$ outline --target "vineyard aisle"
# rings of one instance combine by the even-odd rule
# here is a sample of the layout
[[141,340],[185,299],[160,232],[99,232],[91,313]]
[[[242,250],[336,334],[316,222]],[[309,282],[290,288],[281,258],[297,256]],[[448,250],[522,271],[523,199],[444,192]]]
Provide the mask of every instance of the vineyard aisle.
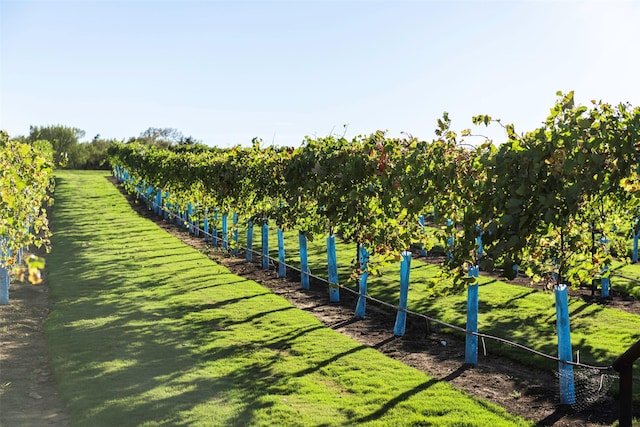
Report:
[[58,172],[52,221],[53,247],[48,263],[53,308],[45,327],[61,397],[69,408],[72,424],[85,426],[170,425],[242,426],[251,425],[531,425],[497,406],[476,399],[326,327],[306,311],[300,310],[255,282],[240,278],[133,212],[123,195],[99,172]]

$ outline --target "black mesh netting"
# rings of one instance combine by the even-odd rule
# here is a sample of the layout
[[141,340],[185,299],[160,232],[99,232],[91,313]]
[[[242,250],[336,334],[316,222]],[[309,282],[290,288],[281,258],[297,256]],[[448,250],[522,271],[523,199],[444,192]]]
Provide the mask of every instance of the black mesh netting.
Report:
[[569,404],[574,410],[579,411],[583,410],[607,395],[613,383],[617,381],[619,377],[617,373],[611,369],[606,370],[573,366],[573,369],[562,371],[554,371],[559,384],[558,390],[565,395],[560,397],[560,401]]

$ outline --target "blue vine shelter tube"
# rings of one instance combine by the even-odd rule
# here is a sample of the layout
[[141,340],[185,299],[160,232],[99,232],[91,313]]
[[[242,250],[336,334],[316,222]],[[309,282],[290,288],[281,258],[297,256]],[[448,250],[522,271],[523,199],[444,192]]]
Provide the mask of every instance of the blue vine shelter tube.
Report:
[[247,229],[247,245],[246,258],[246,262],[250,262],[252,261],[253,249],[253,223],[250,219],[248,222]]
[[573,370],[573,365],[564,363],[561,361],[572,361],[572,350],[570,334],[570,328],[568,308],[567,286],[564,283],[556,286],[555,290],[556,312],[556,319],[558,339],[558,356],[560,360],[558,369],[559,373],[560,398],[561,404],[567,404],[571,405],[576,403]]
[[410,273],[411,256],[411,252],[405,250],[402,254],[400,277],[400,287],[399,306],[394,327],[394,336],[404,336],[406,327],[406,313],[408,298],[408,293]]
[[262,270],[269,270],[269,255],[268,232],[268,224],[265,222],[262,227]]
[[308,261],[307,240],[306,234],[302,232],[299,232],[299,248],[300,258],[301,280],[301,285],[302,289],[308,290],[310,288],[309,273]]
[[329,286],[330,302],[339,302],[340,299],[339,294],[338,280],[337,261],[335,238],[335,236],[331,235],[326,239],[327,245],[328,271],[329,281]]
[[360,275],[359,288],[359,295],[355,311],[355,318],[362,319],[365,317],[366,305],[367,288],[368,272],[368,268],[369,254],[364,245],[360,245],[359,250]]
[[287,277],[286,276],[285,249],[284,242],[284,235],[282,229],[279,228],[277,229],[278,247],[279,262],[278,269],[278,277],[283,278]]
[[[472,285],[467,286],[467,319],[466,330],[469,332],[478,332],[478,284],[477,280]],[[467,333],[466,335],[465,356],[465,363],[472,365],[477,365],[478,347],[478,337],[479,336]],[[479,270],[478,266],[469,267],[468,276],[477,278],[479,275]]]

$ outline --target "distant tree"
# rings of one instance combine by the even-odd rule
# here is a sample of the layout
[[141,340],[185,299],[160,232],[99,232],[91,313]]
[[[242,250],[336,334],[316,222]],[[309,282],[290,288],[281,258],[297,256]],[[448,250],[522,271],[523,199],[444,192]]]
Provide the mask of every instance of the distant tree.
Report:
[[167,148],[178,143],[184,138],[181,132],[173,128],[157,128],[151,127],[141,133],[139,137],[130,139],[130,142],[134,140],[163,148]]
[[21,135],[17,135],[19,136],[11,137],[10,136],[10,141],[13,142],[26,143],[30,143],[30,142],[27,136]]
[[109,165],[106,157],[108,148],[113,144],[115,140],[101,138],[99,133],[89,142],[80,142],[79,140],[84,137],[85,132],[77,128],[73,128],[60,125],[54,126],[30,126],[30,135],[14,137],[14,140],[30,143],[41,140],[49,141],[54,151],[54,158],[58,167],[69,169],[108,169]]
[[198,140],[190,136],[186,137],[182,137],[178,142],[179,145],[190,145],[188,146],[202,145],[201,141]]
[[85,162],[82,166],[83,169],[103,169],[108,170],[110,166],[107,160],[107,151],[109,148],[116,140],[112,139],[102,139],[98,133],[91,142],[78,145],[83,148],[86,154]]
[[185,137],[179,130],[172,128],[160,128],[150,127],[139,135],[138,137],[133,137],[128,140],[128,142],[136,141],[162,148],[166,148],[178,146],[192,146],[201,143],[200,141],[190,136]]
[[69,169],[77,168],[86,161],[85,154],[79,146],[79,139],[84,137],[85,133],[82,129],[68,127],[60,125],[52,125],[48,126],[31,126],[29,135],[25,138],[28,142],[32,143],[39,140],[48,140],[53,147],[55,163],[60,164]]

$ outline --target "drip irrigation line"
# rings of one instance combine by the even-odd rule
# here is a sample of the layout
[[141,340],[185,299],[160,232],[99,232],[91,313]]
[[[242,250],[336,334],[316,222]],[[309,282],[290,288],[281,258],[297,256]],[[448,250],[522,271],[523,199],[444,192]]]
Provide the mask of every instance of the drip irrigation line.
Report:
[[[541,357],[567,365],[571,365],[576,367],[602,371],[613,371],[613,366],[599,366],[576,362],[563,360],[558,357],[547,354],[521,344],[499,337],[483,333],[471,331],[456,325],[451,324],[423,314],[406,309],[400,307],[368,295],[362,295],[358,292],[341,284],[335,284],[331,286],[336,286],[343,290],[359,296],[383,306],[415,316],[440,325],[469,335],[473,335],[481,338],[483,343],[485,357],[487,353],[484,338],[492,340],[532,353]],[[224,241],[224,238],[216,236],[187,220],[183,220],[190,226],[185,229],[191,229],[196,230],[218,241]],[[308,276],[328,285],[332,285],[325,278],[315,275],[310,272],[306,272]],[[257,255],[264,256],[261,251],[257,251],[243,246],[237,248]],[[179,218],[178,215],[161,206],[161,210],[168,213],[169,217]],[[301,269],[289,264],[283,263],[286,267],[304,274]],[[279,260],[267,255],[267,259],[279,264]],[[149,202],[147,197],[143,195],[143,199],[149,204],[157,205],[155,202]]]

